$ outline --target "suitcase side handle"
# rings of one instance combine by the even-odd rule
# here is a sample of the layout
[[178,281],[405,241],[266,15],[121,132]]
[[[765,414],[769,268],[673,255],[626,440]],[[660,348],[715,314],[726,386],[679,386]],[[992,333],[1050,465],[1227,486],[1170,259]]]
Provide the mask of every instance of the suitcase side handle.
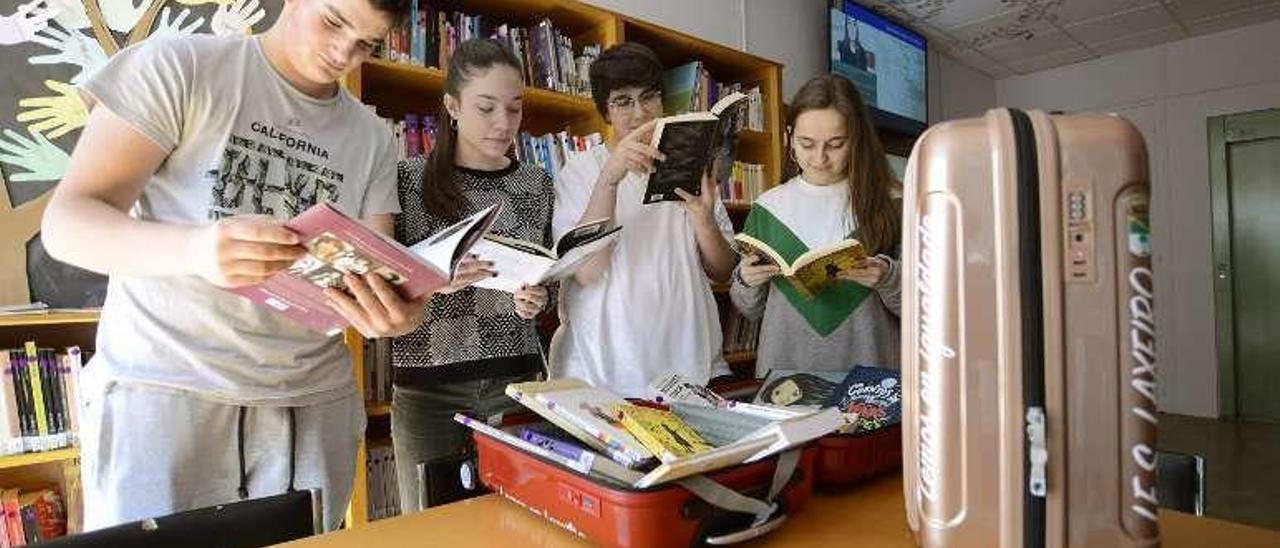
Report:
[[775,516],[757,525],[752,526],[742,530],[717,536],[708,536],[704,541],[710,545],[725,545],[737,543],[757,538],[775,530],[781,526],[786,520],[787,515],[780,513]]
[[[702,475],[693,476],[681,479],[676,482],[693,494],[699,504],[735,513],[751,515],[752,519],[741,529],[727,533],[707,534],[703,541],[712,545],[725,545],[753,539],[766,534],[780,527],[786,519],[785,508],[775,500],[785,486],[804,472],[798,469],[800,449],[793,449],[779,455],[768,484],[763,486],[764,500],[728,488]],[[688,517],[691,507],[687,505],[682,511]]]

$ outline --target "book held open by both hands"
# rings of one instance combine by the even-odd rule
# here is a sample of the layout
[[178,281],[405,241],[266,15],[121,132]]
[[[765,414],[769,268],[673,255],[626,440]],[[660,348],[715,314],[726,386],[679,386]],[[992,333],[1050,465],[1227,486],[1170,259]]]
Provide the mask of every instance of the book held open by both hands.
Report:
[[857,268],[860,261],[869,256],[865,248],[858,240],[850,238],[825,246],[809,250],[789,262],[770,246],[766,243],[748,234],[740,233],[734,238],[743,254],[755,253],[761,256],[766,263],[771,263],[779,267],[781,276],[806,298],[811,299],[830,284],[843,279],[846,273]]
[[499,205],[491,206],[465,218],[418,243],[408,247],[346,215],[325,202],[312,207],[285,223],[286,227],[297,233],[308,252],[288,268],[260,284],[232,289],[236,293],[279,312],[312,329],[331,334],[337,333],[350,323],[329,305],[330,300],[323,291],[330,287],[346,290],[342,275],[349,273],[360,275],[376,273],[397,289],[403,299],[415,299],[448,284],[462,259],[491,227],[501,210]]
[[688,113],[660,118],[655,126],[650,144],[665,156],[665,160],[655,163],[654,171],[647,176],[647,184],[643,204],[682,200],[674,190],[678,188],[696,196],[701,194],[701,181],[703,173],[712,172],[713,181],[717,183],[725,179],[732,169],[738,136],[749,102],[747,96],[739,92],[734,92],[720,99],[709,111]]

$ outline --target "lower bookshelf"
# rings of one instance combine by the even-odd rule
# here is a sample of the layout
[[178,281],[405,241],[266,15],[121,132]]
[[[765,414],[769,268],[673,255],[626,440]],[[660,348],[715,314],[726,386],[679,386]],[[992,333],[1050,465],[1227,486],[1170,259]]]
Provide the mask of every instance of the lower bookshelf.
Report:
[[32,465],[70,460],[79,458],[79,447],[70,447],[51,451],[35,452],[18,454],[0,457],[0,470],[17,468]]

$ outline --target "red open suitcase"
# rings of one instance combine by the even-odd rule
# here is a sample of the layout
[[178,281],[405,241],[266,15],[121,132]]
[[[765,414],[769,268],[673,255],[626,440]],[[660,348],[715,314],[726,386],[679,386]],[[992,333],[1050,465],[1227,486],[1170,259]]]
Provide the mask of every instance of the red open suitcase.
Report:
[[819,438],[816,445],[818,450],[815,482],[819,487],[848,485],[860,482],[886,472],[900,469],[902,464],[902,431],[900,425],[894,425],[866,433],[848,434],[832,434]]
[[[486,487],[545,517],[553,523],[598,545],[625,547],[670,547],[699,545],[709,541],[753,538],[779,524],[782,520],[771,520],[752,531],[752,516],[726,511],[705,502],[681,486],[669,484],[647,489],[628,489],[600,482],[478,432],[473,435],[476,443],[479,477]],[[744,495],[764,499],[772,483],[777,456],[758,462],[736,466],[707,475],[709,479]],[[810,446],[802,450],[793,474],[776,499],[781,514],[790,515],[800,510],[812,494],[817,448]]]

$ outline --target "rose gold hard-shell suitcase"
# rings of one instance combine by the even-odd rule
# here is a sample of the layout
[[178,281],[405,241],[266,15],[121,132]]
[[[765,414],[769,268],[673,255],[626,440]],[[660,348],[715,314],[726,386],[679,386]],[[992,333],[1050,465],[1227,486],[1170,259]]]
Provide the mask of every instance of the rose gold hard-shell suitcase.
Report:
[[908,165],[905,188],[903,307],[904,485],[909,523],[920,545],[990,547],[1131,547],[1159,545],[1155,488],[1155,378],[1152,279],[1148,224],[1149,188],[1146,152],[1139,132],[1121,117],[1091,114],[1050,115],[995,108],[983,117],[935,125],[918,140]]

